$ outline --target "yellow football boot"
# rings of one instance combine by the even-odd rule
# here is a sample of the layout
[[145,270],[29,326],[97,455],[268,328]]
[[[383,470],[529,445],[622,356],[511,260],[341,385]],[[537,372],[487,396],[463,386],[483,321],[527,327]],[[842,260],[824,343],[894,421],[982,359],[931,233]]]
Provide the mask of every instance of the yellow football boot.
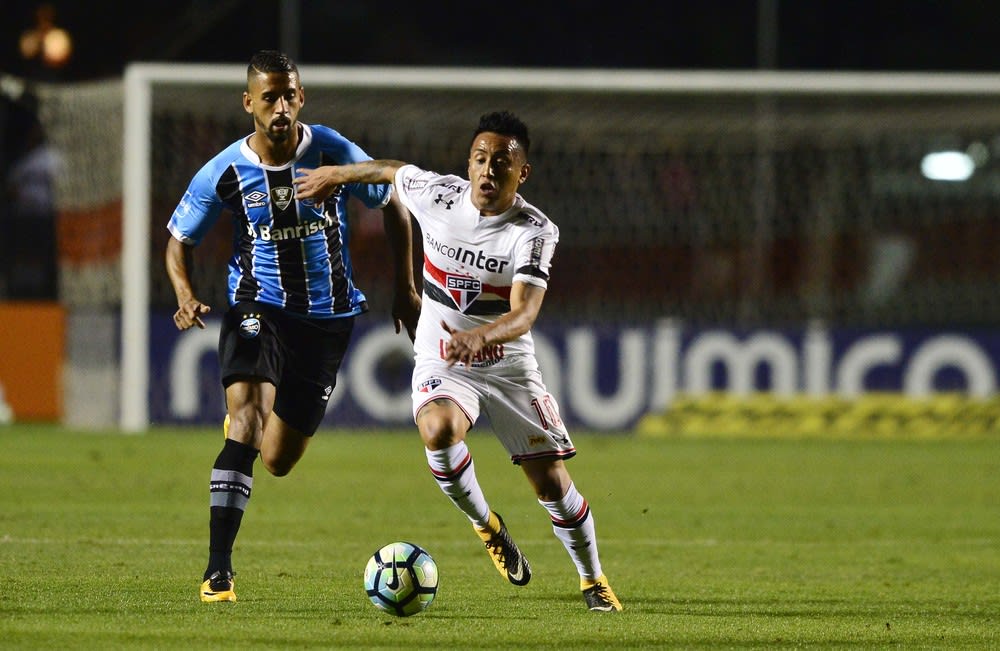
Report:
[[497,570],[511,583],[518,586],[526,585],[531,577],[531,570],[528,562],[511,538],[502,518],[496,512],[491,512],[489,526],[486,530],[474,526],[474,530],[483,542]]
[[216,571],[207,579],[201,584],[200,595],[201,602],[235,602],[237,598],[234,591],[234,579],[232,573]]
[[606,577],[603,575],[594,580],[581,579],[581,590],[589,610],[601,612],[619,612],[623,609],[621,604],[611,588]]

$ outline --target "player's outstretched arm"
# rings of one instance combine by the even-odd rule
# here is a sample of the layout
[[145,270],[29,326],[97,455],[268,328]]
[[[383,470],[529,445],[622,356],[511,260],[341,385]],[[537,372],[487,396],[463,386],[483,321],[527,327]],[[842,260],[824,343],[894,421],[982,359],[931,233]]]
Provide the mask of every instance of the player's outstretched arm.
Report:
[[292,180],[296,187],[296,200],[312,199],[316,202],[321,202],[330,196],[338,186],[350,183],[381,184],[392,184],[396,171],[407,163],[393,160],[372,160],[348,165],[322,166],[314,169],[298,168],[298,175]]
[[200,316],[210,312],[211,308],[203,303],[195,297],[190,278],[189,270],[192,266],[193,254],[193,247],[178,240],[170,236],[165,255],[166,269],[177,298],[178,308],[174,315],[175,326],[180,330],[185,330],[195,326],[204,329],[205,325]]

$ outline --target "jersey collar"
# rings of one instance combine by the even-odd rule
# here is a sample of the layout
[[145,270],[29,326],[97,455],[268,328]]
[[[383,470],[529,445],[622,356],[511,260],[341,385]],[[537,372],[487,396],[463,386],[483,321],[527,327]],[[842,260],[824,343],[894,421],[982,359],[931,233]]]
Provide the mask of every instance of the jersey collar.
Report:
[[313,136],[311,128],[307,124],[299,122],[298,126],[300,130],[300,138],[294,158],[287,163],[279,166],[264,165],[257,153],[253,151],[249,144],[250,135],[244,138],[240,146],[241,154],[252,163],[262,168],[270,170],[280,170],[288,168],[299,160],[307,150],[311,143]]

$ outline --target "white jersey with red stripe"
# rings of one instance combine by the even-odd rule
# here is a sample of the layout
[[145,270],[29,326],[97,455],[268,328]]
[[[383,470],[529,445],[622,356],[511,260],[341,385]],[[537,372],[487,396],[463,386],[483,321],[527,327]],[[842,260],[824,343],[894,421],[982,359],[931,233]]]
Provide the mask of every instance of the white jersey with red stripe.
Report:
[[[550,266],[559,235],[558,227],[539,210],[517,195],[513,206],[501,215],[484,217],[471,202],[471,182],[455,175],[442,175],[407,164],[396,171],[394,182],[400,199],[415,217],[422,231],[424,257],[423,274],[423,302],[414,345],[416,360],[440,359],[449,336],[441,326],[442,320],[454,329],[465,330],[493,321],[509,310],[512,284],[519,281],[547,288]],[[484,349],[471,366],[481,368],[515,363],[537,368],[530,331],[515,340]]]

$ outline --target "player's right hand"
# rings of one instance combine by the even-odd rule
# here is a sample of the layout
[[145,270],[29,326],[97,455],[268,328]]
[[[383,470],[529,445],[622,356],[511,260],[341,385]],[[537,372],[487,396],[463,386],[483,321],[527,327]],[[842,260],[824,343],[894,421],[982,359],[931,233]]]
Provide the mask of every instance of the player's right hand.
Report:
[[174,316],[174,322],[178,330],[184,331],[194,326],[204,330],[206,326],[201,318],[202,315],[208,314],[211,310],[210,306],[206,305],[195,299],[191,299],[179,307]]

